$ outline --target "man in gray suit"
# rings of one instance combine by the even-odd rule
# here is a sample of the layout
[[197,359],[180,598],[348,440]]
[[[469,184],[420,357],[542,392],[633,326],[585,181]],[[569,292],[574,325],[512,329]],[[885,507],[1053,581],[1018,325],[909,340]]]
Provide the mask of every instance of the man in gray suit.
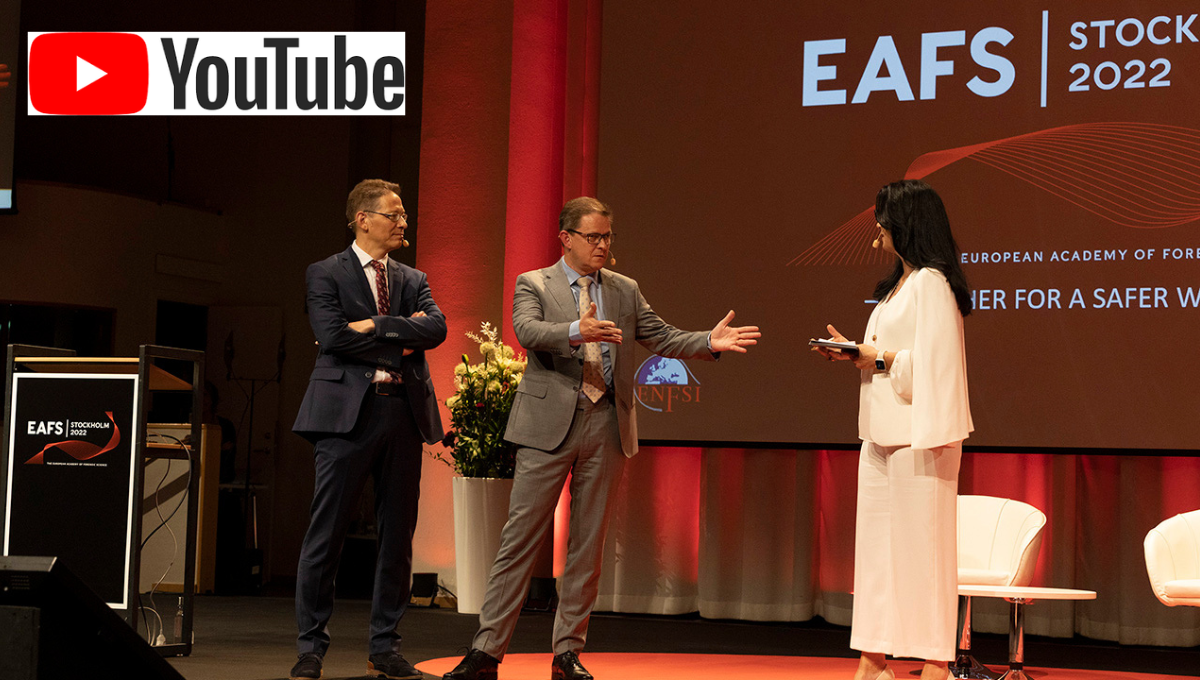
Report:
[[622,340],[629,336],[658,355],[677,358],[715,360],[722,351],[744,352],[761,337],[757,327],[731,327],[732,311],[710,332],[685,332],[667,324],[648,306],[635,280],[605,269],[612,237],[611,210],[593,197],[569,200],[560,214],[558,235],[564,258],[549,267],[520,275],[516,283],[513,317],[516,336],[528,354],[527,368],[517,391],[505,437],[519,446],[508,518],[481,611],[481,624],[468,654],[458,666],[443,677],[447,680],[494,680],[517,621],[543,535],[567,477],[571,475],[570,540],[553,635],[552,679],[592,680],[577,656],[585,643],[590,612],[596,600],[607,522],[625,459],[637,453],[633,347]]

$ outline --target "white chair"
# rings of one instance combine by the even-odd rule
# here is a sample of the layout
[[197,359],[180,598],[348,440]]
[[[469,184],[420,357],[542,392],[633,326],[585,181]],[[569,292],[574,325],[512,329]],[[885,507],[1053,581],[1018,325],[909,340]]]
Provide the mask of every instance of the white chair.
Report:
[[1150,582],[1155,595],[1166,606],[1200,606],[1200,510],[1180,514],[1163,521],[1148,533],[1144,542],[1145,559]]
[[[1047,518],[1040,510],[1023,502],[990,496],[960,495],[958,499],[958,585],[1007,586],[1027,586],[1032,581]],[[998,677],[971,656],[971,597],[959,596],[959,638],[956,659],[950,666],[951,673],[958,678],[993,679]]]

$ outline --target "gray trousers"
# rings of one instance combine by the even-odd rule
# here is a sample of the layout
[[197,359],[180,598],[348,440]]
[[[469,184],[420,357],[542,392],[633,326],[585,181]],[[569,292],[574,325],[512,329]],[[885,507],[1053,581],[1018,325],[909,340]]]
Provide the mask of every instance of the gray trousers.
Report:
[[570,472],[571,512],[567,559],[560,581],[558,606],[553,632],[553,653],[578,652],[585,646],[589,617],[598,595],[600,570],[609,516],[625,460],[620,443],[616,410],[607,396],[595,404],[581,398],[565,441],[556,450],[548,452],[525,447],[519,448],[508,517],[481,610],[480,627],[471,646],[501,660],[509,644],[527,594],[540,545],[545,536],[566,479]]

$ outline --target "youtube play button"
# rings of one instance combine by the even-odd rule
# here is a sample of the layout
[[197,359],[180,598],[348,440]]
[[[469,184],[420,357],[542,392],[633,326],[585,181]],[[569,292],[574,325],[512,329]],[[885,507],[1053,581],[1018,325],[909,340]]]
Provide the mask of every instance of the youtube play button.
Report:
[[76,91],[81,90],[108,74],[80,57],[76,57]]
[[111,115],[136,113],[144,107],[147,100],[149,80],[149,63],[146,43],[139,35],[126,33],[55,33],[38,35],[30,46],[28,75],[30,102],[39,113],[67,115]]

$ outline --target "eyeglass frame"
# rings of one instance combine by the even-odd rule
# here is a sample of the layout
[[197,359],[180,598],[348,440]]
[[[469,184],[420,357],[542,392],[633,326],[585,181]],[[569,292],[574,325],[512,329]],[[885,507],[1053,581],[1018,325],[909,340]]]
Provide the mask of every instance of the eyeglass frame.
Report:
[[395,213],[384,213],[371,210],[362,210],[361,212],[369,213],[383,216],[395,224],[403,219],[407,222],[407,212]]
[[610,246],[615,235],[611,231],[605,234],[601,234],[597,232],[584,233],[574,229],[569,228],[564,230],[577,235],[578,235],[590,245],[594,247],[603,241]]

